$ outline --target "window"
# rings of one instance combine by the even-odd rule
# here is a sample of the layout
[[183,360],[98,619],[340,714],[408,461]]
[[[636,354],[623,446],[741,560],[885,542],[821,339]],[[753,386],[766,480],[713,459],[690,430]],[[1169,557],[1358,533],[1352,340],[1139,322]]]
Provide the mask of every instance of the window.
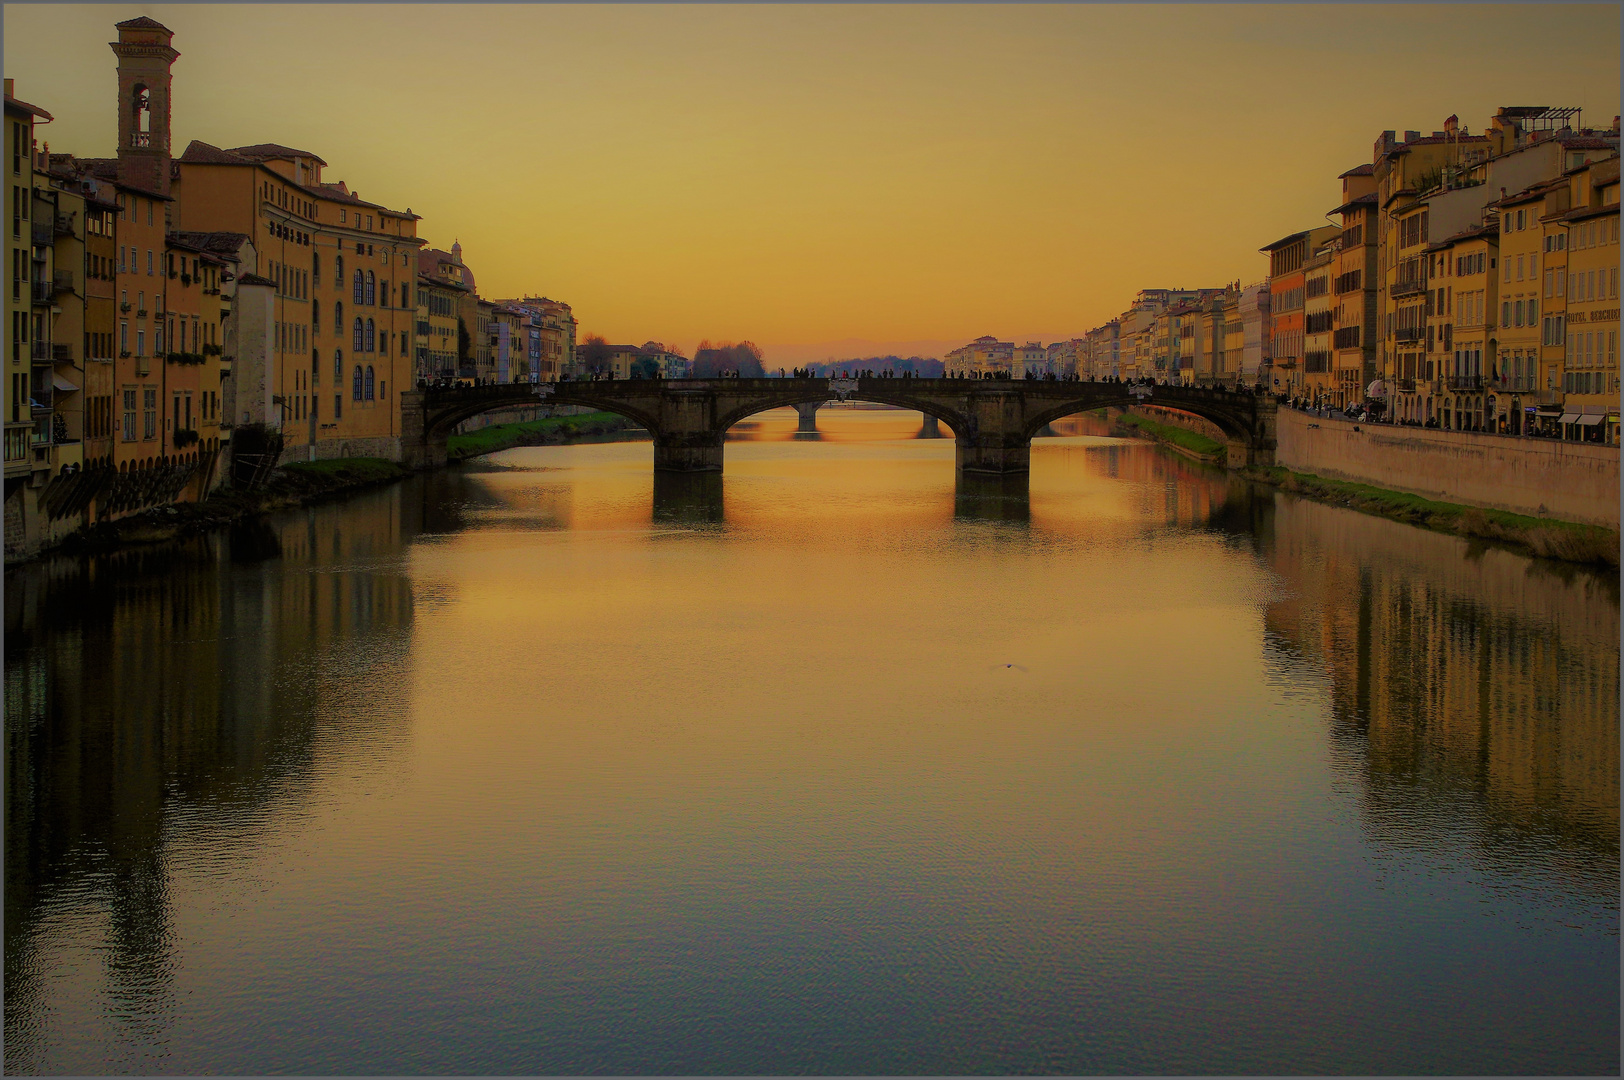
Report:
[[364,329],[363,320],[359,317],[355,317],[353,321],[353,334],[352,347],[353,351],[360,352],[364,351]]
[[365,332],[364,336],[365,340],[364,351],[369,352],[375,351],[375,330],[374,321],[369,317],[365,323]]
[[157,390],[153,388],[148,388],[143,390],[143,439],[149,440],[155,437],[156,432],[157,402]]
[[369,270],[366,274],[365,301],[367,305],[376,305],[376,293],[375,289],[376,283],[375,277],[373,272]]
[[123,441],[132,442],[136,440],[136,425],[137,391],[132,388],[123,390],[123,404],[122,437]]
[[312,326],[314,334],[319,334],[320,319],[319,308],[319,299],[311,301],[312,315]]
[[374,368],[369,364],[365,370],[365,399],[369,401],[374,400],[374,391],[375,387],[374,378]]
[[150,276],[154,275],[154,252],[149,248],[146,252],[146,265],[147,263],[146,273]]
[[341,336],[344,330],[344,318],[342,301],[335,301],[334,308],[334,330],[335,336]]
[[363,371],[360,365],[356,365],[354,369],[352,383],[352,400],[359,402],[363,400]]
[[342,415],[342,394],[334,394],[334,406],[333,415],[335,420],[341,419]]
[[378,294],[382,297],[382,305],[386,307],[390,306],[391,298],[390,284],[388,280],[381,280],[379,284]]
[[319,252],[313,252],[312,257],[312,266],[311,279],[313,284],[319,285],[320,277],[320,259]]
[[359,269],[355,269],[353,277],[352,300],[355,305],[359,306],[365,303],[365,289],[363,272]]
[[341,349],[335,349],[334,356],[334,365],[333,374],[335,386],[341,386],[341,382],[343,375],[343,358]]

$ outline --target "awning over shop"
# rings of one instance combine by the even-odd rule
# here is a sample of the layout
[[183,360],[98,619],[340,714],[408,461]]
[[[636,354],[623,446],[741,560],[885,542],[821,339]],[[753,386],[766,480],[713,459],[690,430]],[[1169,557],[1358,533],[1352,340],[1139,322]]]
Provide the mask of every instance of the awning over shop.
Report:
[[80,388],[68,381],[62,376],[53,372],[53,385],[55,390],[65,392],[71,392],[78,391]]
[[1578,422],[1578,414],[1569,412],[1563,413],[1560,419],[1560,423],[1565,424],[1570,424]]
[[1576,422],[1582,426],[1592,426],[1601,423],[1605,417],[1599,414],[1581,415]]

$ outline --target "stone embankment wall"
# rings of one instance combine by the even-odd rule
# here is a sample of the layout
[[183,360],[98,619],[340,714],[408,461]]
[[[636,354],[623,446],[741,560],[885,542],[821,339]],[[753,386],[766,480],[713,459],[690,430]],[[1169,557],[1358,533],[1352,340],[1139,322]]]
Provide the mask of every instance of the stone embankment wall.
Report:
[[1616,447],[1551,440],[1360,423],[1323,418],[1284,407],[1278,413],[1276,463],[1292,470],[1326,478],[1362,483],[1442,501],[1619,529],[1620,518],[1620,451]]

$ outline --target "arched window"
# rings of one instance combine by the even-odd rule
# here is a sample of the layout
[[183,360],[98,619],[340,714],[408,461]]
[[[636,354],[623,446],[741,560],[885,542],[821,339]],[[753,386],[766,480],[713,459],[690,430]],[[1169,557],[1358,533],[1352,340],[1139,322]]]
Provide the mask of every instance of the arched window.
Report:
[[372,366],[368,365],[365,370],[365,400],[374,400],[375,383],[374,380],[374,370]]
[[373,319],[369,318],[365,321],[364,347],[364,351],[369,352],[375,351],[375,325]]
[[354,369],[352,384],[352,397],[354,401],[363,401],[363,372],[361,366],[357,365]]
[[352,347],[353,351],[359,352],[364,351],[364,331],[363,322],[360,317],[356,317],[353,322],[353,336]]
[[336,254],[334,268],[334,283],[336,288],[341,288],[344,280],[344,262],[342,254]]
[[320,317],[319,310],[319,299],[313,299],[311,303],[312,307],[312,325],[314,333],[319,336]]
[[131,142],[133,147],[145,147],[150,145],[151,133],[151,94],[145,84],[136,84],[132,89],[132,97],[131,101],[132,115]]
[[344,328],[344,317],[342,301],[335,301],[334,310],[334,331],[335,335],[341,338]]
[[320,261],[319,252],[313,252],[312,259],[312,284],[319,285],[320,277]]
[[353,276],[353,302],[358,306],[365,303],[365,298],[364,275],[360,269],[356,269]]
[[376,301],[376,280],[373,272],[369,270],[366,274],[365,301],[366,305],[375,305]]
[[341,349],[335,349],[334,356],[334,370],[333,374],[335,387],[341,387],[342,383],[342,375],[343,357]]

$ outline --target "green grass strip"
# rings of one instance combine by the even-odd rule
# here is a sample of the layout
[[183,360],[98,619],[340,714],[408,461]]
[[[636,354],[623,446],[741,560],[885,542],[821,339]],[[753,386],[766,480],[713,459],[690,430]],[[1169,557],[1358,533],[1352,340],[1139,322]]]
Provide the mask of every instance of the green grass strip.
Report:
[[567,439],[583,434],[602,433],[630,426],[630,422],[618,414],[601,411],[577,415],[543,418],[532,421],[493,425],[464,434],[452,434],[447,441],[448,455],[455,461],[503,450],[543,439]]
[[1160,423],[1132,413],[1125,412],[1119,418],[1123,423],[1136,428],[1157,439],[1175,444],[1200,455],[1222,459],[1227,453],[1227,446],[1203,434],[1181,427]]
[[410,475],[410,470],[399,464],[385,459],[369,457],[353,457],[289,463],[281,468],[296,475],[315,479],[339,481],[349,484],[378,482],[395,479]]
[[1619,566],[1620,532],[1599,526],[1438,501],[1416,495],[1349,481],[1335,480],[1292,471],[1283,467],[1247,469],[1248,475],[1288,491],[1320,501],[1443,532],[1472,537],[1496,540],[1523,547],[1540,556],[1574,562]]

